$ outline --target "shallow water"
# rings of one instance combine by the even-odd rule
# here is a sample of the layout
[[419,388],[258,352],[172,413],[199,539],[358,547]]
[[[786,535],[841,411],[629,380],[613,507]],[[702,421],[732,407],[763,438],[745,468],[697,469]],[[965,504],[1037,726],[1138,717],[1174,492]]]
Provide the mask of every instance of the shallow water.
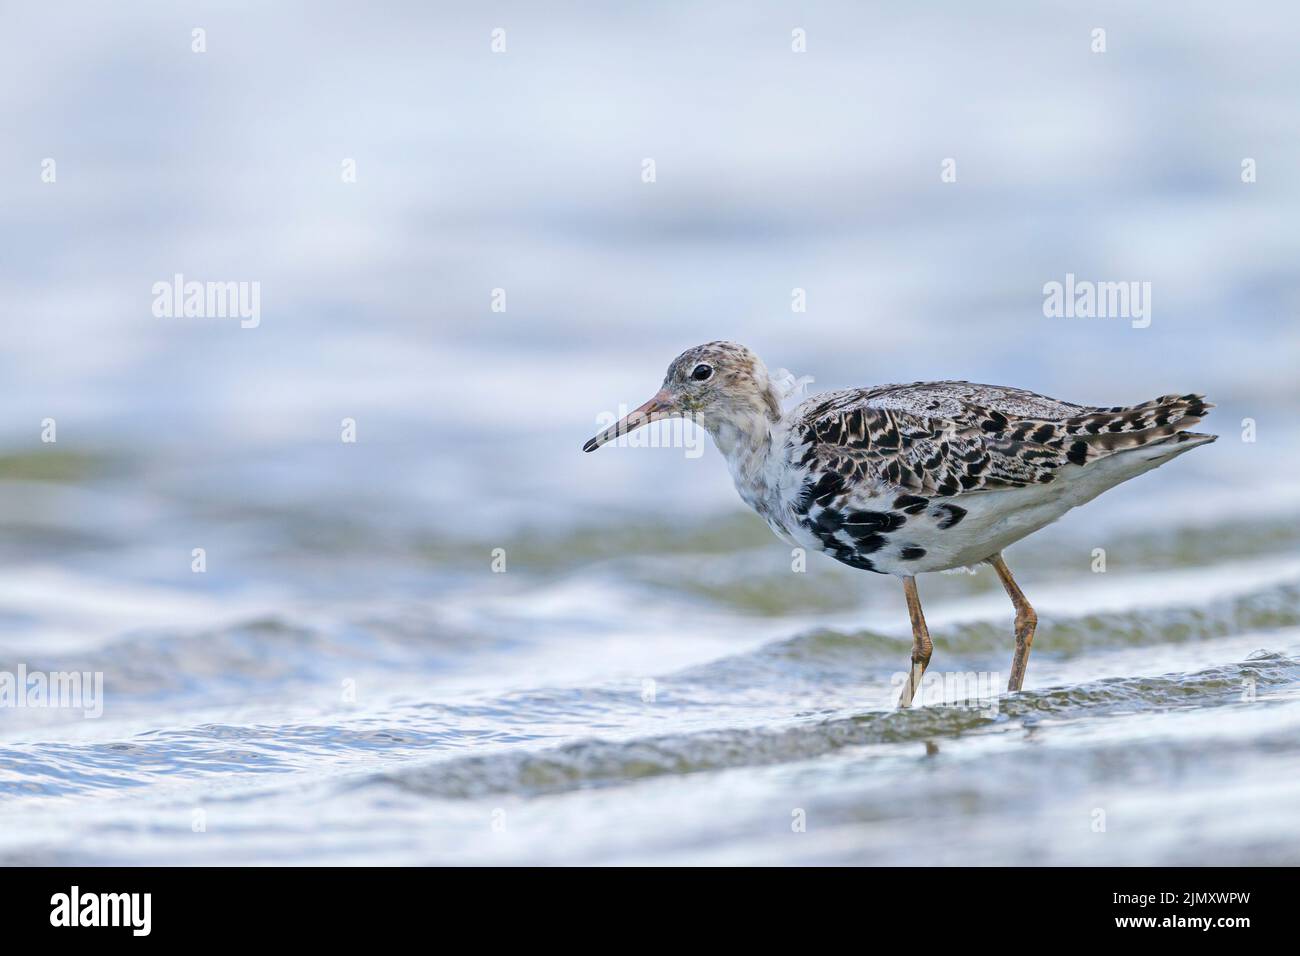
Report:
[[[16,862],[273,862],[1300,863],[1300,520],[1136,527],[1122,518],[1140,483],[1095,502],[1097,521],[1065,520],[1008,553],[1041,617],[1024,693],[1002,693],[1011,649],[1010,610],[991,573],[927,576],[920,584],[937,649],[921,708],[893,709],[910,641],[900,590],[892,579],[845,569],[815,555],[801,574],[757,520],[734,509],[687,521],[651,510],[624,529],[573,521],[533,529],[508,551],[506,573],[489,570],[493,540],[431,540],[432,526],[384,535],[340,495],[330,509],[272,512],[190,498],[185,472],[153,488],[153,523],[127,532],[69,506],[80,497],[140,494],[129,465],[64,465],[10,488],[29,520],[13,530],[3,596],[8,625],[0,671],[100,671],[105,679],[103,716],[93,720],[68,709],[5,709],[0,754],[0,861]],[[245,528],[206,575],[190,574],[185,554],[162,557],[180,524],[199,524],[217,512],[221,528]],[[1207,463],[1166,477],[1171,497],[1215,470]],[[1106,549],[1106,570],[1095,570],[1094,546]]]
[[[1299,74],[1292,5],[1264,3],[1245,16],[1202,3],[982,5],[873,6],[829,0],[796,11],[810,46],[796,57],[784,3],[495,5],[511,52],[492,56],[486,20],[446,5],[223,4],[200,12],[211,48],[197,57],[170,3],[22,5],[0,31],[4,117],[0,468],[0,671],[102,673],[102,713],[0,706],[0,863],[1300,863],[1300,396],[1295,284]],[[805,572],[737,499],[713,446],[579,449],[602,415],[648,398],[683,347],[730,337],[827,388],[946,377],[1005,383],[1104,406],[1197,389],[1219,404],[1203,428],[1223,437],[1099,499],[1006,554],[1042,621],[1022,695],[1004,696],[1012,612],[991,574],[928,576],[919,585],[937,646],[924,708],[893,710],[911,639],[898,582],[810,556]],[[1152,323],[1045,317],[1042,287],[1065,276],[1153,283]],[[199,281],[260,282],[261,324],[153,316],[150,286],[179,272]],[[1097,22],[1112,39],[1104,56],[1087,48]],[[940,182],[940,161],[956,155],[959,180]],[[40,181],[40,158],[57,159],[57,183]],[[357,182],[339,182],[342,159],[356,158]],[[659,161],[654,185],[640,180],[645,156]]]

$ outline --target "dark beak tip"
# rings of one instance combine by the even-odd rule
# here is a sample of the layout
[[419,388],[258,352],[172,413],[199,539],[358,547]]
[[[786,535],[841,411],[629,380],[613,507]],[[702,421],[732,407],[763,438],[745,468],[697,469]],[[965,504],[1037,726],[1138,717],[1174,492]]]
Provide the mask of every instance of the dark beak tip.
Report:
[[587,453],[594,452],[599,446],[595,437],[585,443],[582,450]]

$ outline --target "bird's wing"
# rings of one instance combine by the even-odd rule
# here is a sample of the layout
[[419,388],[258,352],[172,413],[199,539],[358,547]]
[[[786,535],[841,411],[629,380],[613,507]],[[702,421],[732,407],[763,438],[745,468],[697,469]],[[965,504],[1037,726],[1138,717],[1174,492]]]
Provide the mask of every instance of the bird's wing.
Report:
[[791,453],[794,460],[820,475],[811,497],[818,499],[833,489],[819,485],[836,485],[835,492],[857,483],[883,482],[899,490],[927,495],[950,496],[1054,481],[1063,465],[1078,465],[1173,434],[1197,422],[1210,406],[1198,395],[1166,396],[1132,407],[1098,408],[1063,402],[1023,390],[961,382],[938,382],[844,390],[813,397],[792,412]]

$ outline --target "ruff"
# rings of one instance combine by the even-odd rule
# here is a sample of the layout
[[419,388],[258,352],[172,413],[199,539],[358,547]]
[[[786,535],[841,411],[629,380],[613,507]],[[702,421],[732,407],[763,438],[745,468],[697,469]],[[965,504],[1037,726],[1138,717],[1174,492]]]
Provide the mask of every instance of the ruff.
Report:
[[1037,618],[1001,557],[1002,550],[1107,490],[1218,437],[1189,431],[1213,406],[1197,394],[1167,395],[1133,406],[1094,407],[1065,402],[1016,388],[947,381],[848,389],[817,395],[783,412],[782,392],[758,356],[736,343],[712,342],[686,351],[671,364],[661,389],[651,400],[584,445],[586,452],[649,421],[685,414],[709,431],[727,462],[740,497],[783,539],[860,569],[902,577],[913,633],[912,667],[899,704],[909,706],[932,652],[915,582],[916,574],[990,563],[1016,608],[1016,644],[1008,690],[1020,690]]

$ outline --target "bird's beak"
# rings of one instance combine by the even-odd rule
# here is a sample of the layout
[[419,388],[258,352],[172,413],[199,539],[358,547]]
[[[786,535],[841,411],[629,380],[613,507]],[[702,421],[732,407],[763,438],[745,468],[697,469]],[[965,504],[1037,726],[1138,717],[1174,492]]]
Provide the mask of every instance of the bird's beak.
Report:
[[632,431],[650,422],[680,414],[672,398],[667,389],[662,389],[648,401],[603,431],[586,442],[582,449],[586,452],[592,452],[607,442]]

